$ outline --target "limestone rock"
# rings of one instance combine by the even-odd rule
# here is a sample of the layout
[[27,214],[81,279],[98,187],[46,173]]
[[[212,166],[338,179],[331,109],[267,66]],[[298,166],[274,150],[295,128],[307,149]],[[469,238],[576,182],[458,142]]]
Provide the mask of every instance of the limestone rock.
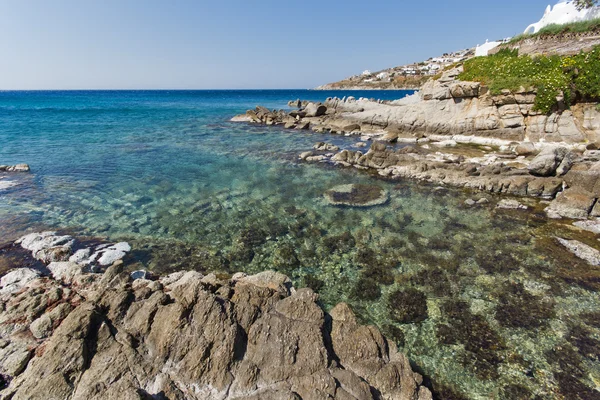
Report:
[[35,258],[45,263],[48,263],[56,261],[67,261],[72,253],[72,248],[75,242],[74,238],[68,235],[57,235],[56,232],[47,231],[40,233],[33,233],[20,238],[16,243],[21,245],[25,249],[29,250]]
[[310,102],[312,103],[308,103],[304,109],[304,111],[307,117],[318,117],[324,115],[327,111],[327,107],[323,105],[314,103]]
[[527,168],[532,175],[541,176],[552,176],[568,152],[566,148],[562,147],[545,147],[532,161]]
[[592,193],[580,188],[568,188],[557,196],[545,210],[546,214],[551,218],[558,218],[587,219],[596,201],[596,199]]
[[0,295],[12,293],[16,292],[20,290],[25,287],[31,281],[36,279],[40,277],[40,273],[32,269],[26,268],[18,268],[20,269],[15,269],[9,272],[0,279]]

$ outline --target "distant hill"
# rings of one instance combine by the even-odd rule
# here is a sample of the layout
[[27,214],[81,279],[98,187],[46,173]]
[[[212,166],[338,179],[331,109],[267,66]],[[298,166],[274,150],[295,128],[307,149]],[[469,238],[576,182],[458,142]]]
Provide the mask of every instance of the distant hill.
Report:
[[443,70],[448,66],[472,58],[475,54],[475,47],[451,53],[446,53],[438,57],[432,57],[427,60],[420,62],[398,66],[379,71],[373,72],[367,70],[361,73],[336,82],[325,84],[314,89],[319,90],[381,90],[418,89],[430,78]]

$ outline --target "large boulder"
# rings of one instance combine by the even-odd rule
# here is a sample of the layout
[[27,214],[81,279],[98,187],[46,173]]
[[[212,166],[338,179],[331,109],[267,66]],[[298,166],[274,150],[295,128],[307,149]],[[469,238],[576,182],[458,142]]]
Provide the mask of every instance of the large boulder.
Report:
[[303,111],[304,111],[306,117],[318,117],[324,115],[327,111],[327,107],[321,104],[317,104],[312,102],[307,104]]
[[450,92],[453,98],[462,98],[477,97],[479,94],[479,89],[481,85],[479,82],[474,82],[460,81],[455,83],[450,86]]
[[528,167],[529,172],[533,175],[538,176],[550,176],[554,175],[557,169],[569,151],[564,147],[546,147],[532,160]]
[[557,195],[557,196],[545,210],[546,214],[551,218],[560,218],[587,219],[596,201],[596,199],[592,193],[584,189],[578,188],[569,188]]

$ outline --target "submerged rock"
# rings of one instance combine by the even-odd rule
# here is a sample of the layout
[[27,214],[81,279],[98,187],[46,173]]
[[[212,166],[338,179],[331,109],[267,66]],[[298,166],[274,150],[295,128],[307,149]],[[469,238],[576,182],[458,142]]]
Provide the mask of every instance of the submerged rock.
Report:
[[529,208],[516,200],[510,199],[503,199],[498,202],[496,206],[497,209],[519,210],[526,210]]
[[355,207],[368,207],[385,204],[389,199],[389,195],[387,191],[377,185],[355,184],[349,184],[337,186],[325,192],[324,197],[331,205],[341,205]]
[[576,256],[581,259],[586,261],[590,264],[594,266],[600,266],[600,251],[597,250],[585,244],[575,240],[569,240],[561,238],[556,238],[564,247]]

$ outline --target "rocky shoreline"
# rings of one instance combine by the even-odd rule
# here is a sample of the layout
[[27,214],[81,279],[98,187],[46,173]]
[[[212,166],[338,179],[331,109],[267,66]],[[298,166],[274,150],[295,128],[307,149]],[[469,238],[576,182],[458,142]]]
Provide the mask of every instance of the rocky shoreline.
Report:
[[457,80],[460,68],[444,72],[440,80],[430,80],[418,94],[395,101],[377,101],[352,98],[329,98],[323,104],[294,101],[288,105],[299,109],[290,111],[270,110],[259,106],[243,115],[234,117],[232,121],[257,123],[268,125],[282,125],[285,129],[310,130],[316,133],[341,134],[355,138],[352,145],[344,149],[321,142],[298,156],[304,161],[330,163],[341,166],[369,170],[389,179],[406,178],[441,185],[519,196],[526,196],[552,201],[546,211],[549,217],[583,219],[600,217],[600,205],[596,206],[600,193],[600,153],[597,149],[600,139],[599,113],[593,104],[576,105],[572,110],[558,111],[549,115],[543,115],[533,109],[535,93],[523,89],[515,93],[507,91],[493,97],[487,89],[475,82],[462,82]]
[[42,271],[30,268],[13,269],[0,280],[0,397],[7,399],[61,398],[186,399],[432,399],[430,391],[422,385],[422,377],[412,371],[409,360],[373,326],[360,325],[349,306],[342,303],[325,314],[316,301],[318,297],[311,289],[294,289],[286,275],[268,271],[251,276],[241,273],[229,277],[201,274],[195,271],[183,271],[160,277],[154,277],[141,271],[129,272],[123,260],[130,248],[124,243],[86,246],[69,236],[47,232],[23,237],[12,247],[28,251],[43,264]]

